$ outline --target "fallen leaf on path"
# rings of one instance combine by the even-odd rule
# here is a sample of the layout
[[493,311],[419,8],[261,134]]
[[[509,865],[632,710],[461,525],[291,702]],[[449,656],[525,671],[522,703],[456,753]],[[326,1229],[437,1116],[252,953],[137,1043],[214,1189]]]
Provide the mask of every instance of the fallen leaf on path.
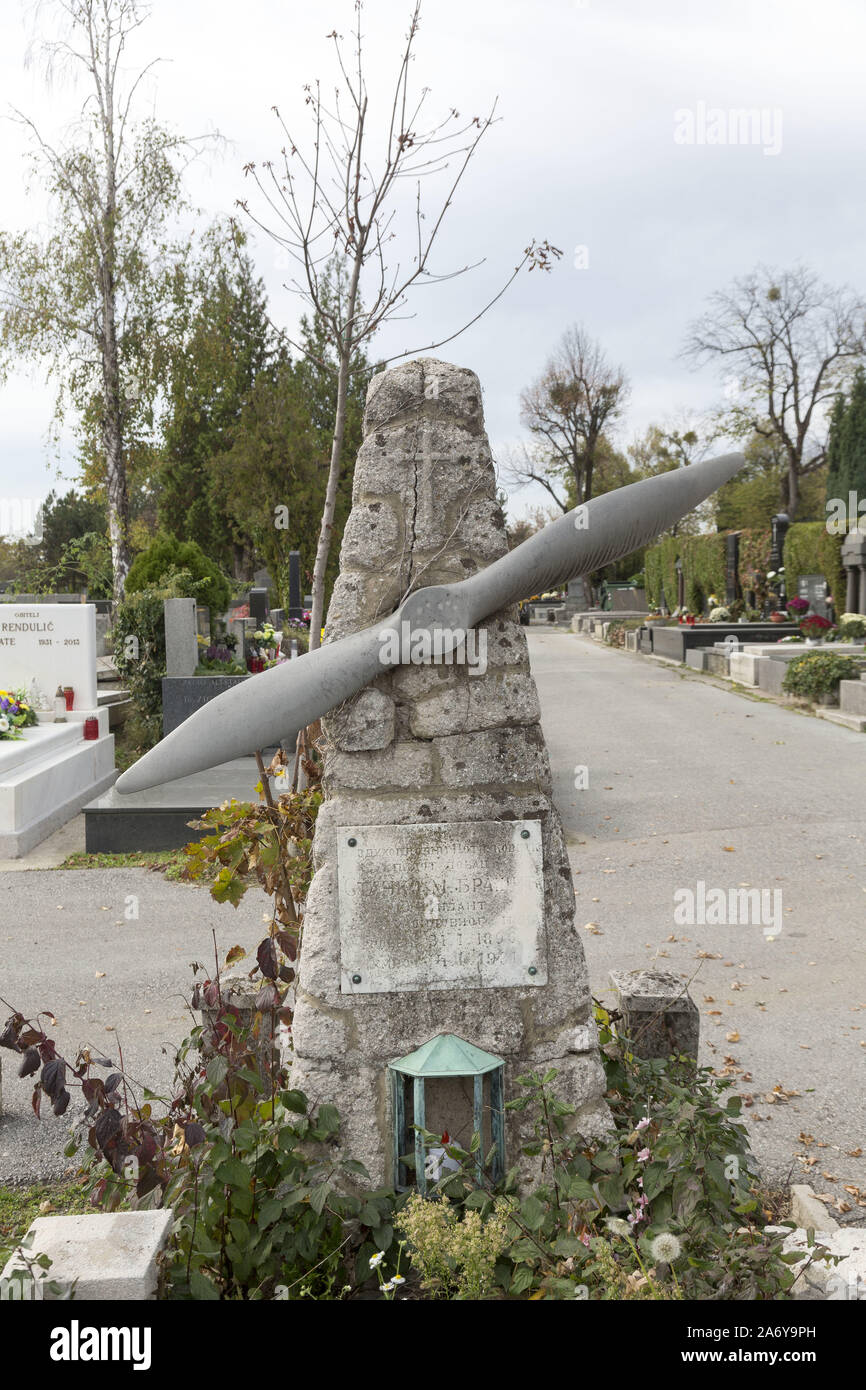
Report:
[[737,1042],[741,1040],[739,1032],[733,1031],[726,1034],[726,1041],[731,1042]]

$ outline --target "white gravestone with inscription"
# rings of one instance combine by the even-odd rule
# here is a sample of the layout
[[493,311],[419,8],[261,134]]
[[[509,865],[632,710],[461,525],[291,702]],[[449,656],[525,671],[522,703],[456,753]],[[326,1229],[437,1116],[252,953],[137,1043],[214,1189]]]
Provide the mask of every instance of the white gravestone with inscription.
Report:
[[547,983],[541,831],[538,823],[479,822],[458,827],[451,824],[343,827],[337,844],[341,935],[342,992],[353,993],[543,985]]
[[93,712],[97,706],[96,653],[96,610],[93,604],[18,605],[13,602],[0,605],[0,686],[6,689],[29,689],[33,680],[52,698],[58,685],[74,688],[74,712]]
[[[14,601],[0,605],[0,688],[29,691],[35,681],[53,706],[57,686],[73,687],[73,709],[65,714],[65,722],[45,723],[24,729],[22,738],[0,740],[0,859],[23,856],[115,781],[114,738],[108,731],[108,710],[98,711],[96,668],[96,610],[93,604],[34,604]],[[97,719],[98,738],[85,738],[85,721],[92,716]]]

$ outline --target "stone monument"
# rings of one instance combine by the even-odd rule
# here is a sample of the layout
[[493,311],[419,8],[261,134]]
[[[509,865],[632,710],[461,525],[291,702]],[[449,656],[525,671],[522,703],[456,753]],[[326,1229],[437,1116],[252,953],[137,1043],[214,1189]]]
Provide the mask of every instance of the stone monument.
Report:
[[[450,1032],[506,1060],[506,1097],[515,1094],[517,1074],[556,1067],[558,1093],[576,1107],[575,1127],[589,1135],[608,1126],[583,949],[574,925],[574,892],[560,821],[551,799],[551,777],[525,641],[514,607],[492,614],[448,664],[406,664],[388,671],[324,720],[326,802],[320,810],[315,837],[316,874],[307,901],[294,1032],[293,1086],[339,1107],[345,1151],[364,1161],[375,1184],[391,1180],[392,1123],[386,1082],[388,1063],[442,1032]],[[409,590],[461,580],[507,552],[506,536],[483,419],[480,385],[473,372],[425,359],[373,378],[337,582],[329,610],[326,644],[364,628],[395,609]],[[433,1111],[428,1094],[427,1124],[468,1145],[472,1132],[471,1094],[450,1082]],[[517,1161],[520,1135],[508,1118],[508,1164]]]
[[[552,803],[550,771],[516,601],[593,571],[647,543],[740,470],[743,456],[731,455],[630,485],[563,516],[509,553],[483,417],[479,381],[472,372],[426,358],[374,377],[368,392],[365,428],[324,646],[227,691],[195,713],[120,778],[119,793],[135,792],[288,739],[323,714],[326,797],[318,815],[314,851],[316,873],[307,896],[294,1026],[293,1085],[340,1110],[345,1151],[364,1162],[374,1184],[395,1180],[395,1135],[405,1134],[425,1105],[424,1127],[467,1145],[480,1117],[483,1153],[502,1139],[499,1095],[514,1096],[522,1072],[556,1070],[558,1093],[574,1107],[573,1128],[588,1137],[608,1127],[584,955],[574,922],[574,891],[558,815]],[[525,1117],[509,1111],[504,1155],[509,1167],[519,1161]],[[410,1099],[394,1077],[415,1077]],[[424,1069],[440,1051],[446,1072]],[[424,1047],[443,1033],[452,1037],[441,1049]],[[453,1063],[461,1055],[472,1063],[465,1075]]]

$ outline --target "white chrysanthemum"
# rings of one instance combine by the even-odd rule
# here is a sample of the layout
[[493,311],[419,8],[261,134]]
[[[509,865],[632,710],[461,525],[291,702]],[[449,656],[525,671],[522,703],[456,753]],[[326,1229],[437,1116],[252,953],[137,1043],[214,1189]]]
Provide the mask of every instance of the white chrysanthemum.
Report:
[[627,1237],[631,1235],[631,1229],[626,1220],[614,1217],[607,1219],[606,1224],[609,1231],[614,1235]]
[[395,1286],[393,1280],[381,1285],[381,1292],[392,1292]]
[[375,1269],[381,1264],[385,1257],[385,1252],[379,1252],[370,1257],[369,1264],[371,1269]]
[[662,1233],[651,1242],[651,1250],[652,1258],[657,1262],[670,1264],[680,1256],[682,1249],[680,1240],[671,1233]]

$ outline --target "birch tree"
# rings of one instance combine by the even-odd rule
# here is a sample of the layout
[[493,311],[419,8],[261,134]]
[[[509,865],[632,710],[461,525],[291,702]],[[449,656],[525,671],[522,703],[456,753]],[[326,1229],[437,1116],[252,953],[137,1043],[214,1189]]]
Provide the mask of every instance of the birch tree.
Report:
[[[389,93],[383,88],[382,110],[373,109],[365,75],[361,0],[355,0],[355,28],[348,46],[336,31],[331,33],[337,72],[335,89],[326,94],[317,80],[303,88],[311,125],[306,140],[273,108],[284,140],[277,160],[247,165],[245,171],[256,187],[255,208],[247,198],[239,204],[256,225],[274,239],[295,269],[288,286],[325,325],[336,358],[337,388],[327,487],[317,544],[312,586],[311,647],[319,646],[324,611],[325,581],[341,468],[348,390],[353,360],[387,321],[406,316],[409,290],[466,274],[473,267],[465,264],[437,274],[432,266],[433,247],[472,159],[495,120],[495,102],[486,114],[465,118],[453,107],[439,117],[428,115],[430,89],[415,90],[410,80],[420,22],[420,0],[414,6]],[[378,361],[383,364],[452,342],[494,304],[523,267],[548,269],[560,252],[546,243],[531,242],[497,294],[449,336]],[[322,291],[328,260],[336,250],[346,259],[345,289],[328,303]],[[399,255],[397,225],[406,209],[406,185],[411,185],[411,232]],[[425,180],[441,175],[439,195],[427,207]]]
[[56,389],[54,421],[56,432],[69,413],[75,413],[83,454],[98,457],[106,495],[115,600],[121,599],[130,562],[127,460],[137,438],[151,427],[153,402],[165,369],[166,325],[176,304],[188,248],[170,235],[171,224],[183,203],[183,168],[202,143],[171,132],[149,117],[134,119],[143,82],[158,60],[145,64],[128,80],[124,75],[130,45],[148,13],[138,0],[55,0],[44,10],[53,30],[65,33],[39,45],[49,80],[67,76],[85,88],[79,117],[66,138],[53,144],[30,116],[13,112],[31,140],[32,173],[51,198],[51,222],[46,234],[0,232],[0,372],[6,373],[20,359],[44,361]]

